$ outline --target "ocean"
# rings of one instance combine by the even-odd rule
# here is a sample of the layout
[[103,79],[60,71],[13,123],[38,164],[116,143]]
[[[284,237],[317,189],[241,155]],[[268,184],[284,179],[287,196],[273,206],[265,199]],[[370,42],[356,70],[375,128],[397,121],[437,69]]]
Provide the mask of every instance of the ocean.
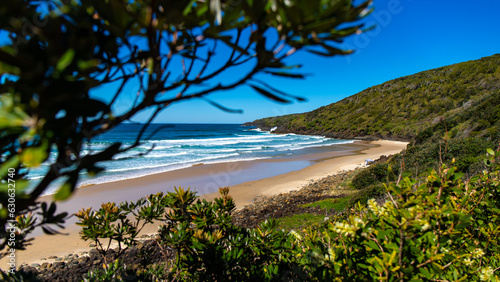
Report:
[[[95,184],[114,181],[185,168],[198,164],[204,164],[253,160],[291,156],[327,150],[328,146],[351,143],[353,140],[342,140],[327,138],[320,136],[310,136],[291,134],[274,134],[270,132],[263,131],[258,128],[246,127],[236,124],[151,124],[147,129],[139,145],[123,154],[117,155],[114,160],[99,164],[106,167],[106,171],[91,179],[87,174],[82,174],[79,186]],[[89,143],[84,145],[83,154],[100,151],[115,142],[122,142],[124,146],[129,146],[135,142],[138,132],[142,128],[142,124],[123,124],[102,135],[98,136]],[[56,156],[53,152],[48,161],[38,168],[30,171],[28,176],[31,180],[33,187],[41,179],[51,163],[55,160]],[[53,194],[61,182],[51,186],[45,194]]]

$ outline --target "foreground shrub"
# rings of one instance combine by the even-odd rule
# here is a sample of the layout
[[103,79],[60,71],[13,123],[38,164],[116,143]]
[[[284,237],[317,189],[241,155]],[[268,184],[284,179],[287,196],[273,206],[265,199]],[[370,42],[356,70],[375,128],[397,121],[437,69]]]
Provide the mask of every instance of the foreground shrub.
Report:
[[234,200],[229,196],[229,188],[220,188],[221,197],[211,202],[204,200],[196,200],[195,193],[181,189],[169,194],[172,199],[169,206],[170,210],[165,216],[166,224],[160,227],[159,232],[161,245],[172,248],[177,252],[176,261],[172,271],[173,276],[184,280],[203,281],[247,281],[251,279],[264,280],[273,280],[284,278],[291,278],[293,273],[289,271],[295,263],[294,251],[297,241],[294,236],[281,230],[277,230],[277,222],[273,220],[263,222],[255,229],[243,229],[233,225],[231,215],[235,208]]
[[[232,224],[232,213],[235,209],[234,201],[229,195],[229,188],[220,188],[221,196],[212,202],[199,199],[193,191],[183,189],[179,187],[165,195],[161,193],[133,202],[120,204],[106,203],[98,210],[84,209],[77,214],[79,220],[78,224],[82,226],[81,238],[96,242],[96,248],[104,255],[113,241],[121,245],[131,246],[136,242],[136,238],[143,226],[155,220],[162,223],[159,227],[158,247],[164,251],[166,260],[171,252],[176,255],[173,263],[166,262],[162,270],[156,266],[145,269],[139,269],[135,274],[120,265],[118,261],[108,262],[102,269],[89,272],[87,281],[109,281],[129,277],[142,280],[157,279],[199,281],[246,281],[251,279],[264,280],[277,280],[298,278],[299,271],[291,271],[291,269],[299,269],[294,255],[298,240],[293,234],[278,229],[277,221],[271,219],[262,223],[255,229],[243,229]],[[103,239],[108,244],[102,244]]]
[[489,150],[489,157],[486,161],[490,169],[466,182],[461,180],[463,174],[456,172],[456,168],[443,166],[440,170],[429,173],[422,184],[406,175],[399,183],[392,183],[386,186],[390,198],[382,205],[377,205],[374,200],[369,200],[366,208],[361,208],[346,220],[327,223],[320,228],[308,231],[300,245],[304,248],[301,263],[311,278],[318,280],[336,280],[386,281],[405,280],[462,281],[499,281],[500,252],[498,238],[500,234],[500,187],[499,168],[494,160],[499,154]]
[[113,242],[117,243],[119,254],[123,251],[122,244],[127,247],[137,243],[137,236],[145,225],[161,218],[165,211],[165,206],[163,193],[159,193],[155,195],[151,195],[145,198],[141,198],[135,202],[124,202],[119,205],[112,203],[103,203],[100,209],[94,211],[90,208],[82,210],[75,214],[78,220],[77,225],[82,225],[81,238],[87,241],[89,240],[94,242],[98,251],[104,256],[106,252],[111,246]]

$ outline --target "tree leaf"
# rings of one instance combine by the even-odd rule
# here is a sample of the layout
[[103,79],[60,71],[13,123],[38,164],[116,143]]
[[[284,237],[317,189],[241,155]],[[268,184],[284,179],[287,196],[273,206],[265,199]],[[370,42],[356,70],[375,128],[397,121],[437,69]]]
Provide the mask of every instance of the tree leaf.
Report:
[[321,43],[321,46],[327,50],[330,54],[339,55],[345,55],[352,54],[353,52],[353,50],[345,50],[339,49],[324,43]]
[[63,71],[65,69],[72,63],[75,53],[74,49],[70,49],[64,53],[59,60],[56,66],[56,70],[59,72]]
[[63,184],[54,196],[54,200],[58,201],[62,201],[66,200],[71,196],[72,192],[72,188],[70,183],[66,183],[64,184]]
[[13,168],[17,167],[19,163],[19,159],[17,155],[14,155],[6,161],[0,166],[0,179],[4,179],[5,177],[8,173],[9,168]]
[[284,99],[273,94],[268,91],[256,86],[252,85],[250,85],[251,87],[262,95],[277,102],[282,103],[290,103],[290,101]]
[[290,94],[286,93],[275,88],[274,88],[268,84],[264,82],[259,80],[255,80],[272,91],[273,91],[280,94],[281,95],[292,98],[300,102],[303,102],[308,100],[304,98],[303,97],[297,96]]
[[244,112],[240,109],[231,109],[224,106],[211,100],[205,98],[201,98],[213,106],[223,111],[231,113],[236,113],[240,114]]
[[46,144],[39,147],[34,147],[28,148],[24,150],[23,151],[20,156],[20,161],[27,167],[38,167],[41,163],[47,159],[47,146]]
[[327,57],[331,57],[335,55],[336,54],[331,54],[317,51],[313,50],[308,50],[308,52],[310,52],[314,54]]
[[304,79],[305,77],[304,75],[300,74],[294,74],[283,72],[278,72],[264,71],[265,73],[270,74],[276,76],[287,77],[291,78]]

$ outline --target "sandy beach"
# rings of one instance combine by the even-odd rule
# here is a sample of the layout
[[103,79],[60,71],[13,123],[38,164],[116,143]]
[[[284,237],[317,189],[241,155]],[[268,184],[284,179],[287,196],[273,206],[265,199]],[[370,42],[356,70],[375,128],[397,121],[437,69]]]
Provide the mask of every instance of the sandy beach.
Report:
[[[114,202],[133,201],[143,196],[162,191],[173,191],[173,186],[190,187],[196,190],[201,197],[208,199],[212,199],[218,195],[218,188],[228,186],[238,208],[251,204],[258,196],[269,196],[298,189],[309,182],[346,170],[350,170],[362,165],[366,159],[376,159],[383,155],[389,155],[397,153],[406,148],[407,143],[392,141],[357,141],[352,144],[345,144],[340,151],[328,151],[294,157],[285,157],[272,159],[211,164],[199,164],[188,168],[114,182],[99,184],[81,188],[67,201],[58,204],[58,211],[66,211],[71,214],[88,207],[98,208],[102,202]],[[26,251],[17,251],[16,256],[16,265],[46,262],[49,256],[62,256],[89,250],[89,243],[81,240],[78,233],[80,228],[75,225],[75,217],[67,220],[66,227],[62,232],[67,235],[48,236],[37,231],[34,235],[36,238]],[[156,226],[151,226],[143,232],[148,233],[155,232]],[[5,258],[0,261],[1,268],[5,270],[7,263]],[[44,196],[43,201],[51,201],[51,196]]]

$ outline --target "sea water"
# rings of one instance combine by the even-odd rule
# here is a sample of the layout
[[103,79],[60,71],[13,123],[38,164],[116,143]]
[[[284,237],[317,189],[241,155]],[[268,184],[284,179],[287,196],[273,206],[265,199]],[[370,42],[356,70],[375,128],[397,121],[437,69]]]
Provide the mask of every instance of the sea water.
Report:
[[[95,177],[91,178],[83,171],[78,185],[89,185],[137,177],[189,167],[198,164],[244,161],[281,157],[306,153],[320,150],[325,147],[340,144],[352,143],[352,140],[342,140],[327,138],[320,136],[310,136],[291,134],[274,134],[270,132],[266,132],[254,127],[246,127],[236,124],[150,124],[146,129],[138,145],[124,153],[118,155],[111,161],[98,164],[107,169]],[[123,148],[128,147],[135,143],[143,124],[123,124],[106,133],[100,135],[83,145],[82,154],[96,153],[103,150],[113,143],[121,142]],[[31,180],[33,187],[42,178],[56,158],[57,153],[53,152],[48,160],[40,167],[30,171],[28,176]],[[59,181],[50,187],[46,194],[54,193],[61,181]]]

